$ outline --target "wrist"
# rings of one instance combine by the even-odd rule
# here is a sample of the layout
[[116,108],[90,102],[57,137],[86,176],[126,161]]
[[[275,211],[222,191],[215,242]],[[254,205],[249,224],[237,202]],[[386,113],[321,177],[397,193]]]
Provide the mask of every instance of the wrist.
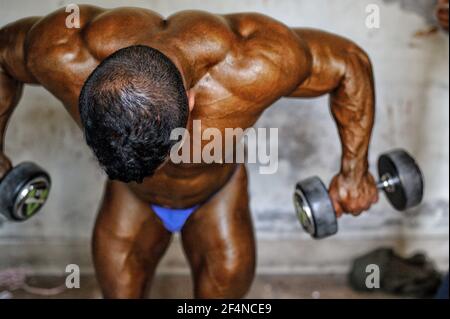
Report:
[[368,172],[368,164],[367,155],[362,158],[358,158],[352,157],[354,158],[343,157],[342,162],[340,174],[346,179],[351,180],[357,181],[363,178]]

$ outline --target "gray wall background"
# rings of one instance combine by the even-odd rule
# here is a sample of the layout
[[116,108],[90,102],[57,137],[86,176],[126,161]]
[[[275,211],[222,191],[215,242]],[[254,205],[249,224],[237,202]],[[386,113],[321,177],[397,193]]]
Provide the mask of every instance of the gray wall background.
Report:
[[[220,13],[255,11],[269,15],[289,25],[324,29],[350,38],[367,50],[374,65],[377,89],[377,116],[370,154],[371,168],[375,174],[377,154],[386,150],[398,147],[406,148],[415,156],[422,168],[426,179],[426,191],[423,205],[407,213],[395,212],[382,196],[380,203],[359,218],[345,217],[340,220],[340,233],[332,239],[316,242],[304,234],[295,218],[291,197],[296,181],[314,174],[321,176],[328,183],[339,167],[340,148],[335,126],[329,113],[327,97],[309,100],[280,100],[257,122],[260,127],[279,127],[280,143],[280,165],[276,175],[258,175],[256,167],[250,165],[250,181],[251,201],[259,248],[259,272],[344,272],[353,257],[381,245],[392,245],[404,254],[423,249],[444,269],[448,267],[449,223],[448,219],[449,183],[449,92],[449,42],[447,33],[437,32],[419,36],[416,32],[427,30],[434,22],[432,8],[435,1],[363,0],[281,0],[204,1],[188,0],[82,1],[108,7],[127,6],[147,7],[164,15],[187,9],[197,9]],[[26,266],[40,272],[60,272],[67,263],[79,263],[86,272],[90,271],[89,241],[105,178],[83,141],[81,133],[55,98],[40,87],[27,87],[9,126],[6,139],[6,151],[16,164],[24,160],[33,160],[48,169],[54,181],[50,202],[39,216],[23,224],[5,224],[0,229],[0,267]],[[54,0],[0,0],[0,26],[25,16],[44,15],[71,2]],[[159,269],[168,272],[186,272],[187,268],[177,239]],[[370,3],[379,4],[381,11],[381,29],[369,29],[365,27],[366,7]]]

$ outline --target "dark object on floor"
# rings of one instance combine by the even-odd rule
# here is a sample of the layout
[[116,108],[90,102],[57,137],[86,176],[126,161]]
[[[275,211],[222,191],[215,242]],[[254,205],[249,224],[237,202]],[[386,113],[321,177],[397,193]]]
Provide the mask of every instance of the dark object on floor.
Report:
[[449,299],[449,273],[447,273],[447,274],[442,282],[440,287],[435,297],[435,299]]
[[357,291],[382,291],[405,296],[422,298],[433,297],[439,288],[442,279],[441,275],[434,267],[424,254],[419,253],[407,258],[402,257],[398,255],[390,248],[380,248],[360,257],[355,260],[349,275],[350,286]]

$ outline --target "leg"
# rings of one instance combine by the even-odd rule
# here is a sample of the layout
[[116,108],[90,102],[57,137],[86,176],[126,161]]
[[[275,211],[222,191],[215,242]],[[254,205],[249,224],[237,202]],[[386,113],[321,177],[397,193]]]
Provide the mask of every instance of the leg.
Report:
[[160,259],[164,253],[171,239],[171,233],[164,228],[159,220],[151,210],[149,205],[135,197],[124,184],[116,182],[108,182],[103,201],[95,226],[93,241],[94,264],[99,284],[105,298],[140,298],[145,296],[147,283],[152,279],[154,271]]
[[248,290],[254,277],[255,265],[255,244],[251,219],[249,208],[247,186],[247,178],[245,166],[241,165],[234,174],[226,186],[193,214],[188,220],[182,231],[183,245],[192,269],[194,280],[194,293],[196,298],[242,298]]

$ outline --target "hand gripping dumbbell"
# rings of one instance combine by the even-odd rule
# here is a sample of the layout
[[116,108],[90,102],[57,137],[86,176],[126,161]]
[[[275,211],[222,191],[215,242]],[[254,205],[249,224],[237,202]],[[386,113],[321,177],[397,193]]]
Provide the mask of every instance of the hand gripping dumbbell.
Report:
[[34,163],[24,162],[10,170],[0,181],[0,218],[2,214],[7,220],[18,221],[23,221],[35,215],[42,207],[45,203],[48,197],[51,185],[51,181],[50,177],[44,170]]
[[[423,197],[423,179],[421,171],[413,158],[405,150],[395,150],[381,155],[378,160],[378,171],[380,179],[377,185],[378,190],[383,190],[393,207],[398,210],[402,211],[420,204]],[[337,218],[332,202],[327,189],[319,177],[312,177],[297,183],[294,195],[294,204],[298,218],[304,228],[313,238],[320,239],[333,235],[338,231]]]

